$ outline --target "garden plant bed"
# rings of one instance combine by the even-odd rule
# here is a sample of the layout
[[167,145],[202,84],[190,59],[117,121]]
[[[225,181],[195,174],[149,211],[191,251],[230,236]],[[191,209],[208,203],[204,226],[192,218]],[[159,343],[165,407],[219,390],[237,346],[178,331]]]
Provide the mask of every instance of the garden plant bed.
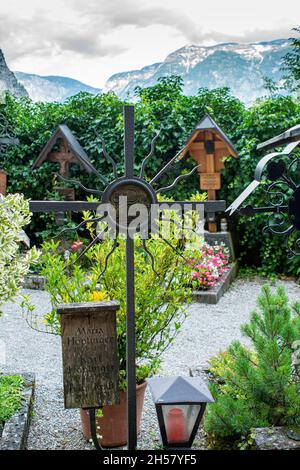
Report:
[[[22,393],[23,397],[22,401],[22,405],[19,411],[18,411],[5,422],[1,430],[0,426],[0,450],[24,450],[26,447],[29,430],[34,393],[35,381],[34,375],[30,373],[21,373],[20,375],[24,380],[24,387]],[[13,375],[15,374],[6,372],[4,375]]]
[[[94,447],[83,438],[79,410],[64,410],[62,383],[61,342],[59,337],[36,332],[25,323],[22,317],[18,299],[16,303],[9,302],[4,305],[0,338],[7,338],[7,366],[11,371],[16,363],[19,370],[32,371],[32,358],[35,358],[34,370],[38,385],[35,390],[34,413],[30,426],[27,446],[28,450],[90,450]],[[248,321],[250,313],[256,306],[256,299],[260,292],[263,284],[268,281],[263,279],[249,280],[239,277],[216,305],[196,303],[187,306],[188,316],[172,346],[164,352],[162,365],[159,375],[164,376],[179,375],[188,376],[190,368],[202,364],[201,369],[208,369],[208,361],[221,350],[224,351],[234,339],[248,342],[241,335],[240,326]],[[146,390],[138,448],[147,450],[160,448],[161,443],[155,409],[149,390]],[[37,307],[37,314],[42,317],[51,306],[47,291],[32,291],[32,301]],[[300,295],[300,286],[291,281],[277,281],[286,288],[290,301],[296,301]],[[194,449],[206,449],[206,436],[201,427],[194,443]],[[51,361],[51,373],[49,373],[49,357]]]
[[231,263],[229,269],[222,275],[220,279],[215,286],[208,290],[194,290],[192,296],[193,294],[193,300],[200,303],[213,304],[217,304],[224,293],[228,290],[231,283],[236,277],[238,272],[238,265],[236,261]]

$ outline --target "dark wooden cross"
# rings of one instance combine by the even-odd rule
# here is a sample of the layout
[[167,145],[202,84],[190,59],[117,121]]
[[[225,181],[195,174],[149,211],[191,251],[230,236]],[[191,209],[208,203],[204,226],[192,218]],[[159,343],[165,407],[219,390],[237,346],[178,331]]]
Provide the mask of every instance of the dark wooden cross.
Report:
[[69,149],[67,144],[65,141],[61,140],[59,146],[59,150],[50,152],[47,159],[48,161],[61,164],[60,165],[60,167],[59,171],[60,175],[64,176],[65,177],[69,177],[70,164],[73,163],[78,163],[74,155]]

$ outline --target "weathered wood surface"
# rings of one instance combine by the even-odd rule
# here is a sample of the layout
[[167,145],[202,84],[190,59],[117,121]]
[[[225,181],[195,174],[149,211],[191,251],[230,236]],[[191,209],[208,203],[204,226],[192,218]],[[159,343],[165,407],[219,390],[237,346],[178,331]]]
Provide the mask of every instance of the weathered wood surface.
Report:
[[120,306],[116,301],[104,302],[72,303],[59,305],[57,310],[60,315],[61,323],[62,350],[63,358],[64,390],[65,408],[80,408],[98,407],[119,403],[119,392],[118,373],[119,363],[117,353],[116,312]]
[[203,190],[219,190],[221,187],[221,177],[220,173],[202,173],[200,176],[200,188]]

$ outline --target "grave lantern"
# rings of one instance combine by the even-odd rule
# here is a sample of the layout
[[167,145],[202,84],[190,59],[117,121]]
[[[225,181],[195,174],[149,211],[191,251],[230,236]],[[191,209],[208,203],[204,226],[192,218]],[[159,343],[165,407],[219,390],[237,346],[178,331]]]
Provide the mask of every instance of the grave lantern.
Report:
[[214,401],[212,396],[204,382],[198,377],[182,377],[155,377],[147,380],[150,387],[153,400],[155,405],[163,444],[165,448],[191,448],[206,407],[206,404]]

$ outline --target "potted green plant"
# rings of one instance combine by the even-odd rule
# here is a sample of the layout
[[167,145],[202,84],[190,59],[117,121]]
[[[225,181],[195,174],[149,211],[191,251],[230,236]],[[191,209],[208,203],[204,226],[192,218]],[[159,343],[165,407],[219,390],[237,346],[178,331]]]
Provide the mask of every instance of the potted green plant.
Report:
[[[107,239],[95,246],[83,256],[81,264],[74,263],[78,252],[85,247],[79,243],[71,245],[76,253],[60,251],[60,243],[50,242],[44,243],[43,248],[41,273],[45,276],[45,287],[51,296],[52,310],[44,316],[49,330],[53,333],[60,334],[60,324],[56,309],[58,303],[117,300],[120,306],[117,316],[117,331],[120,387],[121,395],[120,404],[105,406],[98,418],[100,441],[102,445],[112,447],[126,444],[126,401],[125,397],[126,385],[126,316],[125,241],[120,239],[118,248],[110,257],[105,274],[99,279],[105,263],[105,257],[110,250],[113,242]],[[139,239],[135,240],[136,337],[137,383],[137,406],[138,428],[140,430],[140,422],[146,384],[146,378],[156,373],[160,365],[162,354],[170,345],[176,336],[186,316],[185,304],[190,299],[190,290],[187,286],[191,275],[189,267],[171,248],[158,238],[153,238],[146,242],[155,259],[155,272],[153,272],[150,259],[143,249]],[[86,413],[82,410],[81,414],[84,434],[89,439],[90,433]],[[26,298],[22,305],[27,308],[27,321],[29,311],[32,316],[32,308]]]

